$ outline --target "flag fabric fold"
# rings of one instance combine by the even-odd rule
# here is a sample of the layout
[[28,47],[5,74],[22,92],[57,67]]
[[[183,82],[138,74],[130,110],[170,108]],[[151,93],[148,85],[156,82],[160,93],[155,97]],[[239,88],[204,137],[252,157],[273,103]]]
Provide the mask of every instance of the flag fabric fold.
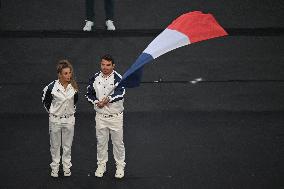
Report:
[[136,60],[132,66],[126,71],[118,85],[121,86],[130,88],[139,86],[141,81],[143,70],[143,66],[148,63],[162,55],[168,52],[178,48],[184,46],[197,42],[214,38],[228,35],[226,31],[220,26],[212,14],[205,14],[200,11],[193,11],[180,16],[176,19],[160,34],[153,40]]

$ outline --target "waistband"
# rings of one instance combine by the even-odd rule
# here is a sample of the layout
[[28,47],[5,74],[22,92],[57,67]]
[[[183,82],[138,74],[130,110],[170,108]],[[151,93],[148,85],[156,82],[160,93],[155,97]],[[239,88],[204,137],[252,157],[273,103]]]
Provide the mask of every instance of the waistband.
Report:
[[98,113],[97,111],[97,114],[105,118],[115,117],[123,113],[123,112],[116,113],[112,114],[108,114]]
[[73,114],[67,114],[59,116],[52,114],[49,115],[52,116],[56,118],[62,119],[63,118],[69,118],[75,115]]

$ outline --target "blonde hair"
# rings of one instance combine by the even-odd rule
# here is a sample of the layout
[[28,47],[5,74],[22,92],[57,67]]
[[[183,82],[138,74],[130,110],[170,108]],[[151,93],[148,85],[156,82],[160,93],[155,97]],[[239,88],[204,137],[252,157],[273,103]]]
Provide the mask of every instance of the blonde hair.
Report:
[[73,88],[78,91],[78,86],[73,76],[74,76],[73,66],[72,65],[68,60],[64,59],[63,60],[59,60],[57,66],[57,72],[58,74],[61,73],[64,68],[70,68],[71,74],[72,72],[71,80],[70,82]]

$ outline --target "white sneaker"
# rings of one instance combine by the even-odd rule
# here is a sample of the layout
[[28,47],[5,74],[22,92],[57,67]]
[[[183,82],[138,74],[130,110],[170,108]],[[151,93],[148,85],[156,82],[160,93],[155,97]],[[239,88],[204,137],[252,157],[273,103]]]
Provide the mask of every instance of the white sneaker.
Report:
[[104,162],[103,164],[99,164],[96,170],[95,175],[97,177],[103,177],[103,175],[106,171],[106,165]]
[[123,178],[124,176],[124,166],[120,165],[115,166],[117,167],[115,175],[116,178]]
[[54,170],[54,168],[51,172],[51,177],[57,178],[58,176],[58,170]]
[[115,29],[115,27],[112,20],[107,20],[106,22],[106,26],[107,30],[111,30],[114,31]]
[[71,176],[71,170],[69,169],[64,169],[63,172],[64,172],[64,176],[67,177]]
[[83,29],[83,31],[91,31],[93,26],[94,26],[94,22],[86,20],[85,19],[86,23]]

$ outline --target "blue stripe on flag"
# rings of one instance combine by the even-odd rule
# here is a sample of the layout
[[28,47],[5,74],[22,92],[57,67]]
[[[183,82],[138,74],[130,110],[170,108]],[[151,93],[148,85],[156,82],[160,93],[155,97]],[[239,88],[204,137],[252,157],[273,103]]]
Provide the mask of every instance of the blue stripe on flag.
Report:
[[144,65],[152,60],[154,60],[153,59],[152,55],[146,53],[142,53],[136,60],[132,66],[126,71],[121,80],[119,84],[119,86],[121,86],[129,88],[138,87],[140,84],[142,78],[143,68]]

